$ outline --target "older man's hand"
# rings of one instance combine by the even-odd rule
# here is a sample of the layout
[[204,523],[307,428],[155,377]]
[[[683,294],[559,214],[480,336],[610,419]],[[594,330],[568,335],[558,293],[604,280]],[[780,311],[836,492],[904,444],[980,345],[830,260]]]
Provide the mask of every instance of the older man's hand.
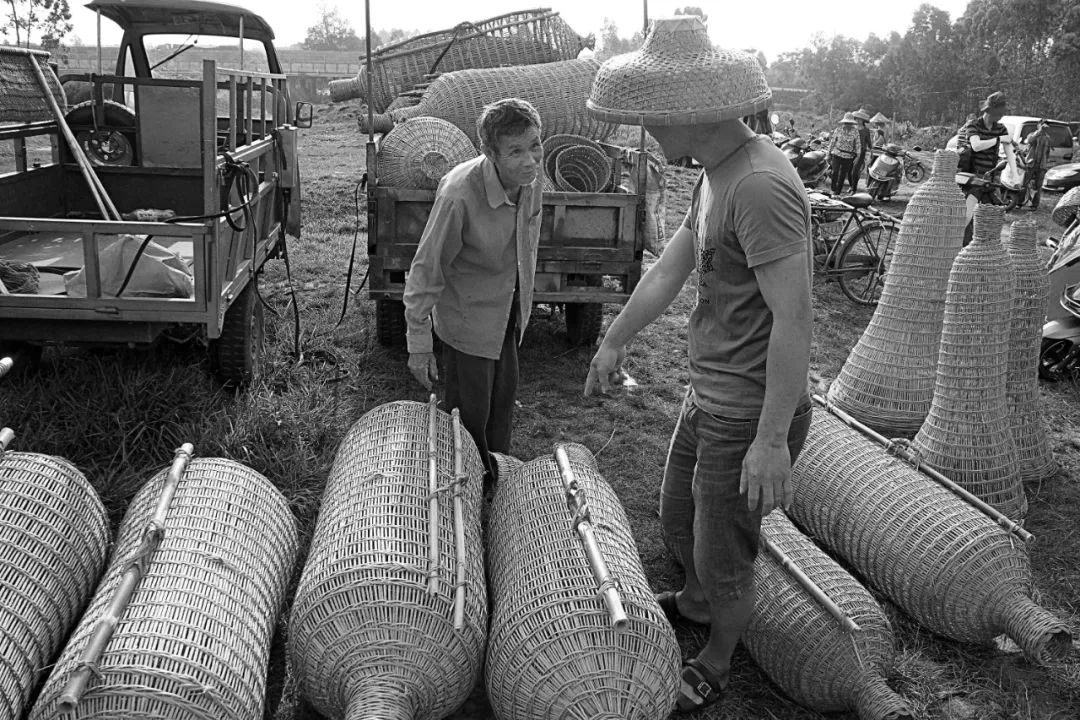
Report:
[[436,358],[434,353],[410,353],[408,361],[408,367],[414,378],[427,390],[431,390],[434,383],[438,381],[438,371]]

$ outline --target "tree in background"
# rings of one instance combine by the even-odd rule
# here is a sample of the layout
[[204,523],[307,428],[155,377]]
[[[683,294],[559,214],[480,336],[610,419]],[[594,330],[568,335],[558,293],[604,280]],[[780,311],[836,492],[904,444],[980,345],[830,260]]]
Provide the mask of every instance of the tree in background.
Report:
[[687,6],[681,9],[676,9],[674,12],[675,15],[696,15],[700,16],[703,22],[707,21],[708,16],[704,13],[700,7],[692,6]]
[[68,0],[3,0],[4,10],[3,21],[0,25],[0,34],[6,42],[14,41],[14,45],[30,48],[36,42],[44,49],[54,52],[63,50],[62,39],[72,30],[71,15]]
[[620,37],[617,26],[611,18],[605,17],[603,20],[600,37],[600,48],[596,53],[596,58],[601,61],[605,60],[613,56],[634,51],[643,45],[644,39],[642,32],[636,32],[628,39]]
[[[355,51],[362,50],[365,45],[364,40],[356,35],[356,31],[346,19],[342,18],[337,7],[329,8],[320,5],[320,16],[318,22],[307,29],[307,34],[302,44],[303,48],[309,50],[351,50]],[[376,37],[373,37],[373,48],[379,45]]]

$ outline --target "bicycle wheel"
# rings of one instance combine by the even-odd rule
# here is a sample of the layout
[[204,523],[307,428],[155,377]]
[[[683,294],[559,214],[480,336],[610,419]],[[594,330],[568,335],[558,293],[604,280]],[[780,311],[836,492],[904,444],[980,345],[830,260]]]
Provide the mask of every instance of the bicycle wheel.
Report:
[[896,236],[895,226],[876,222],[871,224],[864,224],[862,228],[845,240],[833,270],[842,291],[848,298],[857,303],[872,306],[877,304],[884,282],[885,275],[892,257]]

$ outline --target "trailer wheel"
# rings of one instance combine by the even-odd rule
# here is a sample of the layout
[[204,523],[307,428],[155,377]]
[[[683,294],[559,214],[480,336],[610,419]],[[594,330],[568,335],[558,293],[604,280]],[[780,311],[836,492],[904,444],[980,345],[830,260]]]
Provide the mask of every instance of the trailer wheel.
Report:
[[383,347],[404,347],[406,343],[406,325],[404,315],[404,303],[398,300],[384,298],[376,300],[376,333],[378,341]]
[[224,384],[239,386],[248,383],[257,372],[264,348],[264,311],[254,287],[256,280],[252,279],[225,313],[221,336],[211,344],[211,356],[215,366],[215,373]]
[[594,345],[599,337],[603,316],[603,303],[565,303],[565,318],[568,342],[571,346]]
[[93,166],[130,166],[135,164],[135,137],[130,130],[120,131],[118,127],[131,127],[135,125],[135,115],[123,104],[109,100],[104,101],[104,125],[95,130],[94,125],[93,109],[94,101],[81,102],[70,109],[64,119],[71,125],[77,141]]

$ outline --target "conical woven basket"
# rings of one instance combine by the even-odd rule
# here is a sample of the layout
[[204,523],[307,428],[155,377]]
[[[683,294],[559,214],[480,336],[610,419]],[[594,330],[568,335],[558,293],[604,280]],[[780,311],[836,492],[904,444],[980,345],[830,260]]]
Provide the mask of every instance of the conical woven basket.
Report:
[[973,241],[958,254],[949,278],[934,395],[929,414],[911,445],[922,460],[1011,518],[1020,519],[1026,514],[1027,504],[1018,470],[1007,397],[1010,321],[1012,313],[1014,279],[1009,258],[999,239],[1004,213],[1002,206],[979,204],[975,211]]
[[[742,639],[749,652],[775,683],[797,702],[820,712],[854,710],[862,720],[898,720],[912,717],[911,707],[884,682],[883,676],[892,666],[895,653],[892,629],[880,606],[867,589],[801,533],[779,509],[762,518],[762,535],[766,542],[754,565],[758,600]],[[858,630],[847,629],[785,568],[780,556],[785,556],[837,606],[844,616],[857,624]]]
[[[467,69],[548,63],[576,58],[582,49],[592,46],[594,40],[577,35],[557,13],[544,8],[504,14],[476,23],[464,22],[455,27],[412,37],[377,49],[372,54],[372,90],[370,102],[377,112],[384,111],[396,95],[423,82],[427,75]],[[332,87],[332,100],[337,101],[365,95],[366,71],[362,69],[352,85],[345,85],[343,80]]]
[[[534,106],[541,117],[543,139],[558,134],[573,134],[604,141],[614,130],[617,125],[592,118],[585,110],[585,100],[600,63],[593,59],[581,59],[535,65],[457,71],[443,74],[430,85],[417,105],[396,110],[391,115],[396,122],[423,115],[442,118],[459,127],[479,147],[476,123],[484,106],[503,98],[514,97],[526,100]],[[386,116],[376,116],[376,125]],[[360,122],[367,122],[364,115]]]
[[[465,701],[479,679],[486,640],[488,614],[480,520],[483,465],[469,434],[461,430],[461,452],[456,452],[451,416],[419,402],[394,402],[371,410],[353,425],[339,447],[324,494],[312,545],[294,601],[289,630],[289,658],[301,691],[327,719],[430,720],[446,717]],[[459,586],[464,593],[460,629],[455,629],[455,600]],[[455,526],[462,529],[463,561],[458,561]],[[430,533],[432,503],[438,508],[436,534]],[[436,473],[437,492],[429,492],[433,459]],[[460,458],[462,485],[453,480],[459,475],[455,458]],[[461,502],[461,522],[455,521],[455,506]],[[439,563],[431,564],[433,547]]]
[[396,125],[383,139],[379,147],[379,182],[390,187],[435,189],[443,176],[456,165],[477,156],[476,148],[465,134],[450,122],[432,117],[418,117]]
[[77,469],[61,458],[30,453],[0,451],[0,566],[3,570],[0,586],[0,718],[21,718],[33,689],[38,685],[40,671],[49,665],[83,610],[103,570],[109,541],[106,512],[94,489]]
[[611,185],[613,166],[605,151],[585,145],[571,145],[561,149],[555,160],[555,185],[558,190],[570,192],[600,193],[608,190]]
[[1036,481],[1055,475],[1057,468],[1049,443],[1049,428],[1043,415],[1039,395],[1038,369],[1042,333],[1049,293],[1049,282],[1046,269],[1039,258],[1036,246],[1036,224],[1032,221],[1013,222],[1006,248],[1011,261],[1015,280],[1009,340],[1009,367],[1007,379],[1007,396],[1011,431],[1022,481]]
[[829,390],[829,400],[871,427],[889,436],[910,437],[920,428],[929,411],[933,395],[948,277],[954,258],[961,247],[966,219],[965,201],[954,180],[958,155],[941,149],[935,155],[932,176],[917,189],[905,210],[896,247],[874,315]]
[[[51,720],[55,718],[210,718],[255,720],[262,717],[270,645],[298,548],[296,523],[283,496],[264,476],[229,459],[190,459],[176,486],[167,481],[178,467],[158,473],[136,494],[126,513],[105,575],[89,607],[55,667],[29,716],[31,720]],[[143,571],[100,656],[90,660],[83,655],[110,621],[114,599],[133,571]],[[147,546],[162,503],[167,509],[156,549]],[[71,688],[81,674],[87,685],[72,709],[68,710]]]
[[49,89],[61,110],[66,110],[66,96],[54,72],[48,64],[49,52],[0,46],[0,122],[30,122],[56,119],[34,69],[34,62],[41,69]]
[[791,472],[795,493],[790,515],[810,536],[853,567],[863,579],[931,631],[963,642],[988,643],[1003,631],[1016,641],[1030,659],[1039,662],[1066,652],[1072,643],[1068,626],[1031,600],[1032,577],[1025,545],[966,502],[904,460],[849,427],[830,412],[815,412],[807,440]]
[[[514,472],[506,482],[500,480],[491,511],[488,550],[493,613],[485,673],[489,700],[498,720],[554,720],[558,718],[586,720],[660,720],[667,717],[674,704],[679,682],[680,655],[676,638],[648,586],[625,514],[612,490],[595,469],[595,462],[581,446],[566,455],[577,493],[573,497],[587,504],[588,513],[571,511],[557,460],[550,456],[535,459]],[[590,535],[610,577],[607,582],[597,580],[581,535]],[[613,627],[620,609],[626,614],[620,629]]]

